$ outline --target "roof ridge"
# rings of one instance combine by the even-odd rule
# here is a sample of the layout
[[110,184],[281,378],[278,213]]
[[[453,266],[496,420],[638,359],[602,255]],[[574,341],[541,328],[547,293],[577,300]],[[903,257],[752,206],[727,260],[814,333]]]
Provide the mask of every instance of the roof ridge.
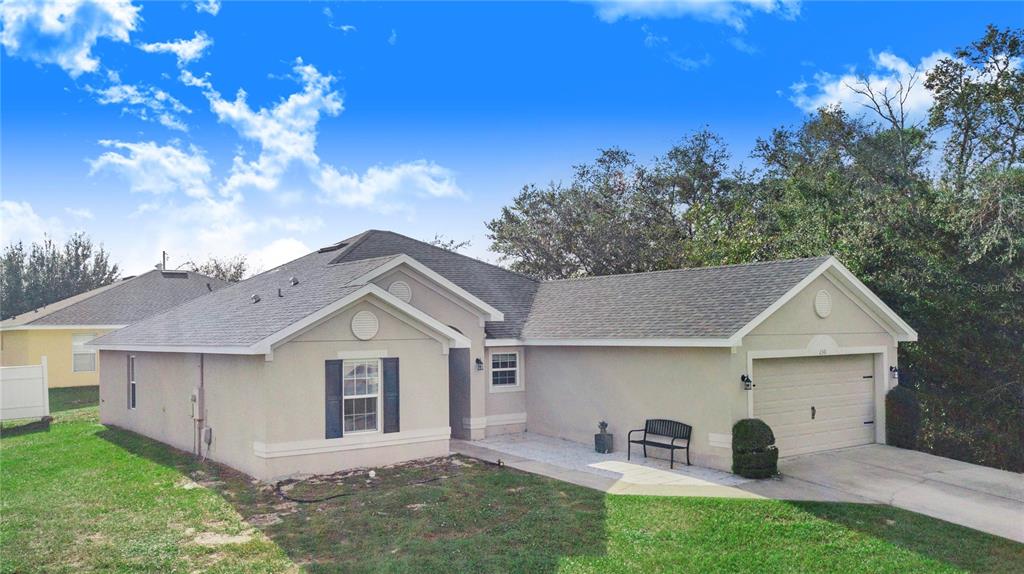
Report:
[[830,255],[819,256],[763,261],[756,261],[744,263],[695,267],[688,267],[647,271],[617,274],[612,274],[578,277],[547,280],[541,281],[540,283],[549,283],[582,281],[640,275],[648,275],[687,271],[709,270],[742,267],[749,267],[773,264],[791,263],[800,261],[821,260],[825,260],[834,256]]
[[420,243],[434,250],[448,254],[452,254],[465,259],[497,269],[510,274],[516,275],[536,283],[542,282],[523,273],[512,270],[455,251],[446,249],[430,243],[420,240],[392,231],[371,229],[366,231],[363,235],[367,235],[372,232],[389,234]]

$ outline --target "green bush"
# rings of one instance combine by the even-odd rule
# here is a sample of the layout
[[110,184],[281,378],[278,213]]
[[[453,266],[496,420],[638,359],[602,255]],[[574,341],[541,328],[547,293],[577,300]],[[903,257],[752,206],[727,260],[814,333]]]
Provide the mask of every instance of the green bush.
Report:
[[773,446],[768,446],[766,450],[758,452],[738,453],[733,453],[733,472],[747,478],[768,478],[778,474],[777,465],[779,452],[777,447]]
[[775,442],[774,434],[769,426],[763,421],[759,419],[744,419],[736,422],[732,430],[732,446],[733,452],[747,453],[764,451]]
[[733,465],[732,469],[734,473],[747,478],[767,478],[778,474],[777,465],[779,451],[774,445],[775,438],[771,428],[763,421],[759,419],[743,419],[734,424],[732,437]]
[[921,421],[921,405],[920,400],[916,392],[905,386],[896,386],[886,394],[886,422],[887,444],[894,446],[909,449],[917,449],[919,444]]

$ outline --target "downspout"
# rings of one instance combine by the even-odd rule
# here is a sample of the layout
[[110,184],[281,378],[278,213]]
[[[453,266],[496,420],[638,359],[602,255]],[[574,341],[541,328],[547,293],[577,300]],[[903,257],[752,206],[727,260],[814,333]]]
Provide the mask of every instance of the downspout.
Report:
[[195,428],[196,448],[195,450],[198,457],[203,458],[202,446],[203,440],[203,431],[205,415],[204,393],[205,363],[205,354],[200,353],[199,385],[197,390]]

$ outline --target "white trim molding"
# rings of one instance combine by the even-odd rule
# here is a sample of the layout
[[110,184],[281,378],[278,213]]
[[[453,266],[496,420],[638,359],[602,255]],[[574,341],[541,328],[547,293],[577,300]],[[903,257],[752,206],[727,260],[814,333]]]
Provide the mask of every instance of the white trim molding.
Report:
[[727,347],[738,346],[729,339],[717,338],[641,338],[623,339],[601,338],[573,338],[557,339],[485,339],[485,347],[530,346],[595,346],[618,347]]
[[491,427],[516,424],[525,424],[527,421],[527,412],[522,412],[520,413],[514,413],[490,415],[486,417],[486,426]]
[[272,443],[253,442],[253,451],[257,457],[266,459],[349,451],[438,441],[450,439],[450,427],[440,427],[392,433],[358,433],[344,436],[340,438]]
[[357,351],[338,351],[336,358],[341,360],[370,359],[376,359],[385,358],[389,356],[387,349],[373,349],[375,350]]
[[98,324],[94,325],[82,324],[56,325],[40,325],[27,324],[15,326],[5,327],[0,328],[0,331],[46,330],[116,330],[128,326],[123,324]]
[[350,286],[365,283],[402,265],[406,265],[457,295],[477,309],[485,313],[488,321],[504,321],[504,316],[502,312],[473,295],[413,258],[405,254],[401,254],[361,276],[356,278],[349,282]]
[[478,417],[472,418],[468,417],[464,417],[462,420],[463,429],[472,430],[476,430],[485,429],[487,425],[487,417]]
[[128,345],[106,344],[101,341],[96,343],[102,336],[85,346],[103,350],[151,352],[265,355],[270,359],[274,348],[350,306],[368,297],[375,298],[402,313],[397,318],[402,319],[403,314],[440,335],[444,339],[442,352],[447,353],[448,347],[459,348],[469,348],[471,343],[469,338],[413,306],[392,295],[382,288],[374,284],[368,284],[329,305],[248,346],[240,345],[236,346],[170,345]]

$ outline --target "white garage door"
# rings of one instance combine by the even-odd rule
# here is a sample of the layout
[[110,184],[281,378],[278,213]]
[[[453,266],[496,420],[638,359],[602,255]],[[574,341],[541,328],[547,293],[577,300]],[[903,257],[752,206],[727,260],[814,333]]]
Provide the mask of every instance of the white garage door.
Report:
[[874,442],[875,421],[873,366],[873,355],[847,355],[826,357],[763,359],[754,361],[754,417],[762,419],[770,425],[774,432],[781,456],[786,456],[870,443]]

